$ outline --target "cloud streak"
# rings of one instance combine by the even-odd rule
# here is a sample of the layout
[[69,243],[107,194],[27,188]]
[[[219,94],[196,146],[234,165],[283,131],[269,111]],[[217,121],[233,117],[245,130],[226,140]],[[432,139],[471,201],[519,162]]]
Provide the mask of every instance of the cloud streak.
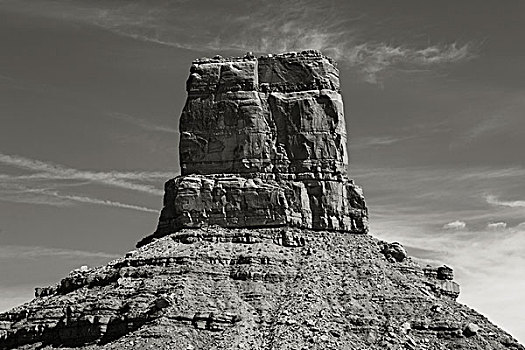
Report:
[[75,203],[82,203],[107,206],[111,207],[135,210],[145,212],[149,212],[158,213],[158,210],[153,209],[141,206],[123,203],[116,201],[95,198],[87,196],[72,195],[59,193],[58,191],[46,189],[47,188],[31,188],[18,184],[8,184],[0,183],[0,194],[2,194],[1,200],[5,201],[41,205],[48,205],[62,207],[69,206]]
[[0,259],[36,259],[46,257],[82,258],[106,258],[111,259],[118,258],[119,255],[102,252],[95,252],[75,250],[45,247],[39,246],[6,245],[2,245],[0,248]]
[[487,229],[492,230],[503,230],[507,228],[507,223],[505,222],[494,222],[492,223],[488,223],[487,225]]
[[501,206],[515,208],[525,208],[525,201],[523,200],[507,201],[503,201],[499,200],[496,196],[491,195],[487,195],[485,198],[488,204],[491,204],[497,206]]
[[342,54],[349,63],[359,68],[363,74],[366,81],[372,83],[377,83],[379,74],[392,67],[410,66],[424,68],[447,63],[455,63],[473,58],[471,44],[467,44],[461,45],[455,42],[448,44],[442,44],[429,46],[424,48],[420,48],[404,46],[393,46],[383,42],[378,43],[364,43],[346,49]]
[[179,130],[169,127],[154,124],[150,122],[143,119],[132,116],[124,113],[111,112],[107,114],[113,118],[132,124],[148,131],[161,132],[173,134],[179,134]]
[[240,53],[251,51],[264,53],[318,49],[333,57],[341,63],[353,67],[363,80],[372,83],[378,83],[383,73],[390,71],[419,71],[446,64],[461,62],[475,57],[475,45],[469,42],[463,43],[455,42],[430,44],[406,41],[400,44],[392,44],[392,31],[370,39],[369,32],[381,30],[381,26],[371,28],[372,21],[364,14],[355,12],[344,3],[338,4],[305,0],[284,2],[236,3],[235,15],[226,9],[218,8],[209,9],[203,8],[196,9],[192,3],[185,1],[155,2],[138,0],[124,3],[110,1],[91,3],[79,1],[46,1],[44,5],[25,4],[40,15],[55,16],[60,13],[61,18],[90,24],[124,37],[160,45],[209,53],[232,51]]
[[87,171],[64,167],[64,166],[49,162],[45,162],[15,155],[4,154],[0,153],[0,163],[6,165],[28,170],[41,172],[42,173],[26,176],[12,177],[6,176],[0,177],[0,180],[17,179],[21,180],[26,179],[56,179],[83,180],[120,188],[142,192],[154,195],[162,195],[163,191],[147,184],[140,184],[132,181],[136,180],[143,181],[151,181],[152,179],[167,178],[174,175],[170,173],[154,172],[99,172]]
[[60,199],[63,200],[97,205],[101,205],[118,208],[129,209],[146,212],[158,213],[158,210],[152,209],[146,207],[128,204],[123,203],[115,201],[99,199],[91,197],[85,196],[71,195],[61,194],[56,191],[34,190],[39,194]]
[[351,149],[364,149],[372,147],[378,147],[389,146],[399,142],[407,138],[392,137],[388,136],[382,136],[374,137],[365,137],[357,138],[352,140]]
[[451,230],[449,229],[458,230],[465,229],[466,227],[466,223],[463,221],[456,220],[456,221],[451,222],[444,225],[443,226],[444,229]]
[[96,184],[159,196],[164,192],[148,183],[157,183],[172,177],[173,173],[157,172],[98,172],[74,169],[50,162],[45,162],[15,155],[0,154],[0,164],[20,169],[37,172],[33,174],[16,175],[0,174],[0,191],[3,201],[58,206],[69,206],[75,203],[81,203],[106,206],[139,211],[157,213],[157,210],[143,206],[123,203],[118,201],[96,198],[92,196],[77,194],[67,194],[57,189],[65,190],[73,186],[80,186],[88,184]]

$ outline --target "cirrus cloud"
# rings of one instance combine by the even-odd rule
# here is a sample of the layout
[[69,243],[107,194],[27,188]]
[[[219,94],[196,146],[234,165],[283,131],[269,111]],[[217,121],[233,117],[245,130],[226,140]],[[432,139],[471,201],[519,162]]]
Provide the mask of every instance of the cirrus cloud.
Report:
[[502,206],[514,208],[525,207],[525,200],[504,201],[500,200],[496,196],[492,195],[487,195],[485,198],[487,203],[490,204],[498,206]]
[[[84,23],[101,28],[117,35],[153,44],[213,54],[224,51],[242,53],[249,51],[264,53],[317,49],[352,67],[360,78],[369,83],[379,83],[387,71],[410,72],[429,70],[440,65],[469,60],[476,57],[476,44],[471,41],[463,42],[455,41],[435,43],[408,40],[403,36],[394,44],[392,32],[378,26],[371,28],[371,21],[367,14],[357,12],[345,2],[321,2],[309,0],[292,0],[285,2],[269,2],[247,3],[240,1],[235,2],[235,15],[225,7],[201,8],[197,10],[193,3],[185,1],[154,2],[137,0],[128,2],[108,1],[101,2],[69,1],[60,0],[56,1],[44,0],[40,2],[19,1],[24,5],[9,2],[5,5],[16,11],[24,11],[37,15]],[[372,37],[368,33],[372,31],[385,33]]]
[[492,230],[505,230],[507,226],[507,223],[505,222],[492,222],[487,224],[487,229]]
[[466,228],[466,224],[464,221],[456,220],[457,221],[450,222],[444,225],[443,226],[444,229],[453,230],[461,230]]

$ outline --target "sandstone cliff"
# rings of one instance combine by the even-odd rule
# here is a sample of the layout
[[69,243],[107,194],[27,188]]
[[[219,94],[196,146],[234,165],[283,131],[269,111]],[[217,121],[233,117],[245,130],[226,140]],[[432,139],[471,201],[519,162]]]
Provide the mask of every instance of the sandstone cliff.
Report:
[[315,50],[274,56],[202,59],[193,63],[187,85],[188,96],[180,121],[181,138],[180,147],[182,175],[166,182],[163,207],[156,231],[137,244],[138,248],[102,267],[77,269],[54,286],[35,288],[35,299],[0,315],[0,349],[50,349],[54,347],[88,349],[426,349],[525,349],[510,336],[473,310],[456,302],[460,290],[450,267],[421,267],[408,256],[401,244],[382,242],[368,235],[367,210],[361,189],[348,178],[345,123],[337,69],[333,61]]
[[192,228],[215,224],[227,227],[249,227],[292,226],[305,228],[337,230],[365,234],[368,229],[368,215],[361,189],[347,177],[348,157],[346,149],[347,138],[342,98],[340,93],[338,71],[333,61],[316,51],[263,56],[258,59],[249,54],[241,58],[226,58],[203,59],[193,62],[187,84],[188,95],[180,120],[180,158],[182,175],[166,183],[164,205],[154,238],[181,228]]

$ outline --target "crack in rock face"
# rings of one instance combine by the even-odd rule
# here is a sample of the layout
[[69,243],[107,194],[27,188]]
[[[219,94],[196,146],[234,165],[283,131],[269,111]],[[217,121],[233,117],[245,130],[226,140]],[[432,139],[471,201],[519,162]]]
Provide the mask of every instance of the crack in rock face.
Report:
[[333,60],[314,50],[265,56],[257,58],[249,54],[243,57],[226,59],[218,56],[212,59],[201,59],[193,62],[187,84],[188,95],[180,120],[180,158],[182,175],[167,182],[165,188],[164,207],[154,236],[159,237],[182,228],[194,228],[212,225],[235,228],[289,226],[313,229],[363,233],[368,232],[368,214],[362,191],[347,175],[348,162],[346,129],[343,103],[339,87],[339,73]]

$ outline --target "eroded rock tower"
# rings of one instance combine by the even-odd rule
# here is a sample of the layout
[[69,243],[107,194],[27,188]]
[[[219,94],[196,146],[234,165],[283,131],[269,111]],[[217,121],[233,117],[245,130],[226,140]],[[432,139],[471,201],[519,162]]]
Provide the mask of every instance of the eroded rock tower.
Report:
[[348,178],[347,138],[342,97],[340,93],[338,70],[331,59],[314,50],[269,56],[257,58],[250,54],[239,58],[226,58],[201,59],[193,62],[187,84],[188,95],[180,120],[180,159],[182,175],[166,183],[164,205],[155,236],[161,236],[178,229],[216,225],[233,228],[285,226],[364,233],[368,231],[367,210],[361,189]]

